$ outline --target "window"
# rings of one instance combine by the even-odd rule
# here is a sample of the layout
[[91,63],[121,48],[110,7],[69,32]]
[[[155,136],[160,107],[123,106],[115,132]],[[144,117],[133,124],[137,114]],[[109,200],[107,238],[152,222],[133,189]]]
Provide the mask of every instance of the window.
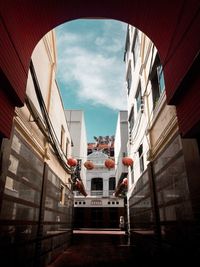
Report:
[[136,95],[135,100],[136,98],[137,109],[137,111],[138,113],[141,107],[142,102],[141,91],[141,85],[140,80],[139,82]]
[[164,77],[162,65],[160,64],[157,68],[157,74],[158,80],[160,94],[161,93],[164,91],[165,87]]
[[64,187],[65,186],[61,185],[60,190],[60,203],[63,204],[64,204]]
[[143,145],[140,145],[139,149],[138,150],[139,156],[140,170],[141,174],[144,170],[144,166],[143,151]]
[[132,81],[131,65],[130,63],[128,68],[127,75],[127,79],[126,77],[127,83],[127,87],[128,93],[129,95],[131,87]]
[[115,185],[116,185],[115,181],[115,177],[110,177],[109,180],[109,190],[115,190]]
[[70,144],[68,137],[66,140],[66,157],[68,154],[68,150],[69,142]]
[[99,190],[103,190],[103,179],[101,178],[92,178],[91,183],[91,190],[96,190],[94,191]]
[[133,106],[130,113],[129,120],[129,126],[130,134],[132,130],[134,125],[134,106]]
[[134,169],[132,165],[131,167],[131,182],[133,185],[134,181]]
[[61,138],[60,142],[62,150],[64,150],[65,140],[65,131],[63,126],[61,126]]
[[152,88],[153,108],[154,109],[161,95],[165,88],[164,77],[162,68],[159,57],[157,55],[153,66],[150,75],[151,84]]
[[90,148],[88,148],[87,151],[87,155],[91,154],[92,152],[93,154],[93,150]]
[[110,157],[114,157],[114,147],[111,147],[110,150]]
[[125,46],[124,61],[127,61],[129,56],[130,44],[129,29],[129,27],[127,27],[127,29],[126,42]]
[[138,30],[135,30],[135,34],[132,47],[133,59],[134,67],[136,66],[137,58],[138,60],[140,46],[139,39]]

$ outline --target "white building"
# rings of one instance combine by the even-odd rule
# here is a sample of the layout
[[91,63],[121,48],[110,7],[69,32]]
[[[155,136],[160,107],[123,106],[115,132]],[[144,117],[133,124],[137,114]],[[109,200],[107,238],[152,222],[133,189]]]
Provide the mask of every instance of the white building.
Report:
[[127,152],[128,132],[128,120],[127,115],[128,117],[128,112],[126,111],[119,111],[116,129],[115,140],[115,168],[116,174],[115,172],[116,180],[116,184],[117,184],[124,179],[123,178],[127,177],[128,171],[128,167],[122,164],[122,158],[126,156],[127,156]]
[[[90,154],[88,155],[87,160],[93,162],[94,168],[86,171],[86,186],[87,198],[80,195],[75,197],[74,203],[75,209],[74,208],[75,216],[75,227],[78,228],[119,228],[119,220],[120,216],[124,216],[124,198],[115,197],[114,194],[116,188],[115,167],[108,169],[105,165],[105,161],[111,156],[107,156],[114,152],[113,144],[111,145],[101,143],[96,146],[94,145],[91,154],[91,144],[88,145],[88,150]],[[108,153],[102,152],[104,151]]]
[[110,169],[106,168],[104,164],[105,160],[108,159],[108,155],[100,151],[95,151],[89,155],[88,156],[88,160],[93,162],[93,163],[95,167],[91,170],[87,170],[87,191],[88,195],[92,196],[101,197],[99,196],[106,197],[112,197],[113,199],[113,195],[115,188],[116,183],[115,174],[115,170],[114,168]]
[[[146,168],[148,162],[146,155],[149,149],[149,143],[146,137],[146,131],[148,126],[149,112],[149,106],[144,104],[149,96],[147,93],[147,87],[146,80],[148,75],[151,62],[150,61],[155,59],[156,51],[151,41],[146,37],[146,38],[144,43],[144,34],[132,26],[128,26],[127,34],[126,47],[126,56],[125,60],[126,66],[126,79],[127,83],[128,103],[128,114],[129,130],[128,151],[128,155],[132,156],[134,163],[134,168],[129,168],[129,193],[130,193],[138,179]],[[144,60],[146,65],[145,68],[145,74],[141,69],[145,67],[142,64],[142,60]],[[140,45],[143,41],[143,47]]]
[[[152,243],[157,239],[162,243],[162,249],[166,246],[168,252],[170,246],[174,252],[174,248],[180,249],[180,244],[190,244],[190,234],[187,238],[185,234],[188,230],[188,224],[182,221],[193,220],[193,213],[190,199],[191,181],[198,172],[198,167],[199,157],[195,141],[191,139],[182,139],[179,133],[175,106],[167,105],[166,99],[164,78],[163,71],[158,52],[155,46],[145,34],[132,26],[128,25],[125,52],[126,76],[128,100],[128,123],[129,127],[128,156],[132,157],[134,161],[133,167],[128,170],[129,185],[127,195],[128,209],[129,229],[132,237],[140,238],[140,242],[144,242],[142,246],[153,253],[160,247],[150,245],[146,246],[150,239]],[[143,233],[148,232],[148,237]],[[180,239],[176,237],[178,232]],[[195,203],[192,208],[195,209]],[[180,227],[180,221],[183,222]],[[174,239],[170,239],[173,235]]]
[[81,168],[80,175],[83,182],[84,186],[86,186],[86,169],[83,165],[87,158],[87,140],[86,129],[85,125],[84,112],[81,110],[65,110],[65,114],[67,119],[69,130],[70,133],[72,137],[72,157],[76,158],[80,163]]

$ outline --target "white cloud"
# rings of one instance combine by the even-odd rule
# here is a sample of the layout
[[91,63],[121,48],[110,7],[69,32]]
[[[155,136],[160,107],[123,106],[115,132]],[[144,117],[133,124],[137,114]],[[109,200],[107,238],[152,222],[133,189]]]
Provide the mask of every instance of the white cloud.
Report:
[[103,31],[102,36],[98,36],[95,41],[95,43],[97,46],[101,46],[102,49],[110,53],[115,53],[120,51],[124,49],[125,44],[125,40],[122,40],[121,37],[121,33],[124,32],[124,36],[125,36],[126,30],[126,24],[111,20],[104,20],[103,27],[104,30]]
[[[99,104],[116,110],[125,109],[126,107],[126,92],[124,84],[125,76],[125,67],[123,62],[123,58],[119,57],[114,53],[119,51],[124,45],[124,40],[119,39],[116,35],[111,40],[110,33],[108,35],[107,30],[105,30],[103,36],[96,36],[91,44],[91,32],[86,38],[90,39],[90,46],[83,45],[80,35],[74,33],[62,32],[62,34],[58,34],[58,38],[57,42],[59,51],[62,56],[59,59],[59,64],[58,75],[69,89],[71,83],[77,84],[78,88],[71,88],[72,90],[76,90],[77,95],[83,102],[88,101],[94,105]],[[95,44],[100,47],[96,50],[91,48]],[[109,31],[111,26],[109,24]]]
[[80,36],[79,36],[76,34],[69,32],[67,34],[63,31],[61,31],[61,32],[57,37],[57,43],[62,45],[63,43],[63,46],[66,42],[69,46],[70,43],[73,44],[80,41]]
[[110,53],[114,53],[118,52],[123,48],[123,44],[122,44],[121,40],[117,39],[118,38],[113,38],[111,43],[108,39],[109,38],[97,37],[95,41],[95,43],[96,45],[101,47],[101,49],[105,51]]
[[105,44],[105,38],[99,37],[97,37],[95,41],[95,43],[97,46],[101,46]]

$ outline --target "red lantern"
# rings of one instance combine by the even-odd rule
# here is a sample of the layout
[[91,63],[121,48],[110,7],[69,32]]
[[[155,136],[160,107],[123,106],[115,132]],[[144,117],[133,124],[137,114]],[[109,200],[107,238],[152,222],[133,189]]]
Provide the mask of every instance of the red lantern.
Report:
[[126,178],[124,178],[122,182],[123,185],[128,186],[128,179]]
[[92,170],[94,167],[94,165],[92,161],[86,161],[84,164],[85,168],[89,169],[87,170]]
[[111,159],[106,159],[104,165],[105,163],[105,166],[109,169],[116,167],[115,166],[115,162]]
[[67,161],[67,164],[72,167],[75,167],[77,164],[77,160],[73,158],[69,158]]
[[129,157],[125,157],[122,159],[122,163],[126,166],[132,166],[133,164],[133,159]]
[[125,190],[126,190],[126,189],[128,185],[128,179],[126,178],[125,177],[119,185],[118,185],[114,195],[117,197]]
[[86,197],[87,195],[87,193],[86,192],[83,184],[82,181],[78,180],[77,180],[75,184],[77,189],[80,193]]

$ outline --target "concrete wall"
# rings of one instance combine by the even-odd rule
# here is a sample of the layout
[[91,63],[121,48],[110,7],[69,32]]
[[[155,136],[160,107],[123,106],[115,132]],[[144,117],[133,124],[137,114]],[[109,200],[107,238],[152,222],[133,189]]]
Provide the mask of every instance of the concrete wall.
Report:
[[118,116],[116,131],[115,138],[115,151],[116,175],[116,182],[117,184],[120,178],[123,174],[128,172],[128,168],[122,164],[122,158],[125,156],[127,156],[127,152],[128,132],[128,121],[127,116],[128,112],[126,111],[119,111]]
[[87,159],[87,139],[85,121],[84,116],[84,112],[81,110],[65,110],[65,113],[70,133],[72,137],[72,141],[73,145],[72,150],[72,156],[77,159],[81,159],[82,162],[81,167],[81,178],[83,181],[84,185],[86,185],[86,169],[83,165],[84,163]]
[[[35,48],[32,56],[32,60],[38,81],[50,120],[57,140],[64,158],[70,157],[71,153],[71,138],[65,116],[64,109],[58,86],[55,79],[56,63],[55,37],[53,31],[52,31],[42,38]],[[41,131],[38,126],[37,121],[35,121],[29,110],[27,105],[25,104],[23,108],[16,108],[15,124],[19,132],[23,129],[25,139],[32,147],[48,164],[61,179],[66,183],[68,183],[69,174],[63,169],[54,153],[53,149],[46,137]],[[45,129],[45,126],[38,100],[36,95],[32,78],[30,72],[29,73],[27,83],[27,88],[26,93],[28,98],[31,101],[36,113],[38,114],[38,119]],[[62,143],[61,140],[61,130],[63,132]],[[67,147],[67,141],[69,144]]]

